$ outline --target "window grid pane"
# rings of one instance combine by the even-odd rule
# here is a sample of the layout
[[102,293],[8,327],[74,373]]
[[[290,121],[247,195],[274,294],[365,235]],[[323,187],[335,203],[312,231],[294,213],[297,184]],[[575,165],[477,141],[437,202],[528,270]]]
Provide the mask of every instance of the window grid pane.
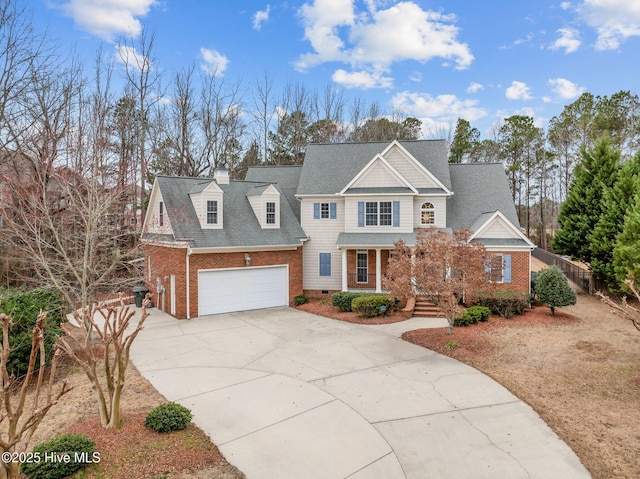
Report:
[[329,204],[327,203],[321,203],[320,208],[320,217],[323,219],[328,219],[329,217]]
[[435,209],[432,203],[427,202],[421,205],[421,224],[425,225],[428,224],[435,224]]
[[217,207],[217,201],[214,201],[210,200],[208,201],[207,202],[207,224],[217,224],[217,214],[218,216]]
[[275,210],[275,203],[273,202],[267,202],[266,205],[266,223],[269,224],[274,224],[276,223],[275,218],[276,217]]
[[392,202],[380,202],[380,226],[392,226]]
[[366,202],[365,215],[365,226],[378,226],[378,202]]
[[357,279],[355,280],[359,283],[368,283],[368,255],[365,251],[365,253],[357,253],[356,262],[356,273]]

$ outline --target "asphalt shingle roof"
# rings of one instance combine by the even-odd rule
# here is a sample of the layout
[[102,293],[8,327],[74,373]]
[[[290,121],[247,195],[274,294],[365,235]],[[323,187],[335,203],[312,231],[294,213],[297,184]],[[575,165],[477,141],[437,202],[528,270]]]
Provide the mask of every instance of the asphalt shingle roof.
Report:
[[509,187],[507,177],[502,163],[469,163],[467,164],[449,164],[451,179],[454,195],[449,201],[447,208],[447,226],[454,230],[464,227],[474,230],[481,226],[494,212],[498,210],[519,229],[520,225]]
[[245,181],[250,181],[276,183],[279,189],[284,195],[295,214],[297,219],[300,220],[300,203],[295,196],[298,186],[302,169],[302,166],[255,166],[249,168],[245,177]]
[[[334,194],[342,190],[377,154],[381,153],[389,146],[390,142],[379,142],[331,144],[311,144],[307,146],[303,168],[297,192],[300,195],[323,195]],[[451,182],[447,159],[447,146],[445,140],[422,140],[418,141],[401,141],[400,144],[443,184],[451,190]]]
[[[283,195],[280,201],[280,228],[262,229],[246,196],[252,188],[264,186],[266,182],[236,181],[232,179],[228,185],[218,185],[223,191],[223,229],[202,229],[189,195],[203,185],[203,178],[174,177],[158,176],[157,181],[173,231],[175,240],[188,240],[192,248],[221,247],[238,247],[299,245],[306,236],[288,202]],[[214,180],[204,180],[207,185]]]

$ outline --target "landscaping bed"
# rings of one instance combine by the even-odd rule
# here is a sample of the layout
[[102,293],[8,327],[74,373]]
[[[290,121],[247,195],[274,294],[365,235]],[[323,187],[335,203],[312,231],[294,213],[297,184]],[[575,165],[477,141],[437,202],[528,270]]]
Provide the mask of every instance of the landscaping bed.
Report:
[[326,300],[312,299],[307,303],[295,307],[297,309],[314,314],[330,318],[358,324],[372,324],[376,325],[383,324],[388,324],[405,320],[411,317],[411,312],[396,310],[388,313],[384,316],[380,316],[369,318],[360,317],[356,312],[343,312],[338,308],[331,305],[331,300]]

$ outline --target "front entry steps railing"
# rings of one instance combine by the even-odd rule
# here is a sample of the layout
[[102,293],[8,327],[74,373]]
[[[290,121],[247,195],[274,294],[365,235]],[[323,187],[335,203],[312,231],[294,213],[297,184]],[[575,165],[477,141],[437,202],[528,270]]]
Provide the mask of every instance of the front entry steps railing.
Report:
[[413,312],[412,317],[425,317],[440,318],[445,317],[444,313],[434,304],[430,302],[425,298],[421,297],[416,297],[415,306]]

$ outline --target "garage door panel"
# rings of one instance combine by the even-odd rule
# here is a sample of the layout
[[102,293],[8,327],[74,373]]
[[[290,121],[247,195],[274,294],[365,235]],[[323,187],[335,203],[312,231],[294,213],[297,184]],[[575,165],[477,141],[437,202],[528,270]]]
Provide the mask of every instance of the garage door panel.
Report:
[[288,273],[286,265],[276,267],[250,268],[210,271],[200,271],[198,277],[198,297],[199,315],[213,314],[288,305]]

